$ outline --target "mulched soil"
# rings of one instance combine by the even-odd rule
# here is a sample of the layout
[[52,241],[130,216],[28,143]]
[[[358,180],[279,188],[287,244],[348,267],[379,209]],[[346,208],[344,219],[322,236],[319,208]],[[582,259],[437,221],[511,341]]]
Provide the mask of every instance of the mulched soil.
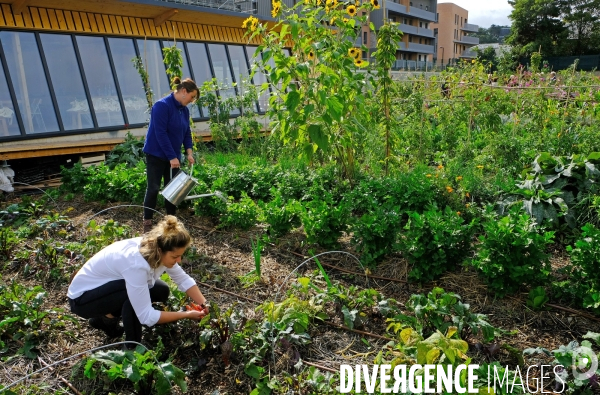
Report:
[[[485,285],[473,270],[450,273],[434,283],[420,285],[369,278],[363,275],[349,274],[327,267],[330,278],[346,285],[375,288],[388,298],[393,298],[402,304],[414,293],[426,293],[436,286],[461,295],[463,302],[471,305],[471,311],[486,314],[491,324],[508,332],[495,340],[500,345],[506,344],[519,349],[542,347],[552,350],[577,339],[589,331],[600,332],[600,319],[554,308],[536,312],[526,307],[526,292],[500,299],[488,293]],[[245,289],[238,278],[254,269],[250,237],[255,238],[264,230],[255,228],[247,232],[217,230],[210,220],[194,216],[185,209],[178,213],[192,234],[197,258],[183,263],[183,268],[197,280],[257,301],[281,300],[294,277],[289,275],[309,256],[309,246],[299,230],[266,247],[262,256],[263,280]],[[178,338],[177,324],[167,324],[147,331],[142,342],[152,349],[158,335],[162,336],[166,349],[165,354],[175,353],[174,364],[185,370],[195,370],[188,378],[188,394],[248,394],[252,389],[252,381],[244,372],[244,365],[234,358],[229,366],[225,367],[219,355],[201,354],[196,347],[186,345],[187,339]],[[303,361],[338,371],[340,364],[370,364],[386,341],[323,325],[311,328],[312,343],[298,350]],[[38,360],[16,357],[0,365],[0,383],[8,383],[23,377],[43,366],[108,343],[102,332],[89,327],[85,320],[79,319],[79,326],[68,323],[65,331],[54,332],[40,348]],[[43,387],[44,394],[59,391],[76,392],[67,389],[67,381],[81,393],[105,393],[105,382],[81,378],[81,371],[72,368],[82,358],[78,357],[28,378],[27,384]],[[114,204],[87,203],[78,198],[73,201],[57,203],[57,211],[62,212],[71,207],[69,215],[74,225],[83,224],[96,213]],[[250,318],[259,315],[255,303],[199,285],[208,300],[219,305],[222,311],[234,304]],[[517,359],[504,347],[492,357],[487,355],[479,337],[471,336],[466,339],[470,345],[470,354],[476,363],[497,360],[503,365],[516,366]],[[142,226],[141,209],[136,207],[121,207],[104,212],[96,217],[100,221],[114,219],[140,233]],[[407,263],[399,256],[389,256],[371,275],[406,280]],[[322,263],[357,272],[362,272],[351,256],[340,253],[330,253],[319,258]],[[67,310],[66,285],[47,288],[46,308],[58,307]],[[291,361],[295,357],[278,352],[270,366],[271,375],[285,370],[295,374]],[[386,324],[381,317],[373,316],[368,319],[360,330],[384,335]],[[554,250],[552,266],[557,269],[568,261],[564,251]],[[298,269],[299,273],[317,270],[313,260]],[[347,236],[342,242],[341,251],[353,252]],[[110,388],[116,393],[132,393],[131,388],[125,385],[120,389]],[[529,364],[544,362],[539,355],[525,360]],[[20,276],[17,271],[2,274],[4,279]],[[203,359],[208,363],[198,369],[198,361]],[[344,323],[337,315],[332,321],[338,324]],[[36,281],[28,278],[24,283],[34,285]]]

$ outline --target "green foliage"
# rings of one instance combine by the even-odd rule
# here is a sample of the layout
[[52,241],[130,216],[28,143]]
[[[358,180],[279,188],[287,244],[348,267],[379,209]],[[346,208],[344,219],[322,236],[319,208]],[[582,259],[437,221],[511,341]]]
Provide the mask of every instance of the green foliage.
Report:
[[[172,46],[168,47],[164,47],[162,50],[163,54],[163,62],[167,67],[166,72],[170,79],[171,83],[176,76],[182,79],[183,58],[181,49],[178,48],[175,41]],[[172,90],[176,89],[176,85],[172,84]]]
[[262,212],[263,220],[269,225],[266,232],[275,237],[281,237],[300,225],[300,214],[302,211],[302,206],[297,200],[289,200],[285,201],[278,189],[272,188],[271,193],[274,197],[269,203],[258,202]]
[[568,276],[568,280],[558,282],[553,284],[558,296],[563,296],[587,308],[599,309],[600,305],[600,274],[598,271],[598,262],[600,262],[600,230],[591,224],[586,224],[582,229],[582,233],[579,239],[575,242],[574,246],[567,246],[567,250],[570,256],[571,262],[567,267],[562,270],[565,275]]
[[531,289],[528,296],[527,302],[527,306],[535,310],[540,310],[549,299],[546,294],[545,290],[542,286],[538,286],[538,287]]
[[106,201],[129,202],[139,204],[143,203],[146,187],[146,169],[144,161],[139,161],[134,167],[128,168],[126,163],[119,163],[111,170],[105,163],[98,166],[92,166],[87,169],[87,176],[83,190],[84,198],[88,201]]
[[554,232],[543,232],[543,228],[538,227],[534,219],[513,209],[507,216],[500,218],[496,215],[489,213],[486,221],[483,225],[485,234],[478,237],[481,243],[472,264],[480,271],[487,280],[490,291],[501,297],[507,294],[516,292],[523,285],[533,286],[543,283],[548,277],[550,270],[549,258],[545,251],[546,246],[553,242]]
[[124,226],[119,223],[111,219],[104,224],[99,224],[96,220],[92,220],[87,224],[86,229],[87,232],[86,241],[81,251],[82,255],[88,259],[105,247],[117,241],[129,238],[132,236],[131,230],[128,226]]
[[238,228],[242,230],[247,230],[256,224],[259,216],[259,208],[253,200],[243,191],[239,202],[228,203],[226,212],[221,216],[220,221],[219,228]]
[[306,203],[305,210],[301,215],[301,220],[309,243],[316,243],[326,248],[332,248],[338,245],[338,240],[347,227],[350,210],[346,202],[335,203],[331,194],[326,193],[322,196],[313,196],[314,200]]
[[470,241],[474,231],[475,221],[466,223],[460,214],[447,207],[443,212],[436,208],[431,208],[421,214],[414,212],[408,212],[408,221],[397,243],[397,248],[412,265],[409,275],[410,280],[422,282],[434,280],[446,271],[454,269],[467,255],[471,250]]
[[153,98],[154,94],[150,85],[150,81],[148,73],[145,68],[143,61],[141,57],[136,57],[131,60],[133,64],[141,78],[145,93],[148,107],[148,112],[152,107],[154,102]]
[[0,226],[0,256],[2,256],[4,262],[8,262],[12,260],[12,254],[14,247],[18,244],[19,240],[13,231],[9,228]]
[[94,379],[99,376],[104,377],[110,382],[114,382],[124,379],[132,383],[136,393],[164,395],[171,393],[171,385],[175,384],[183,391],[188,390],[184,372],[169,361],[159,363],[157,359],[162,349],[162,344],[160,340],[156,351],[149,350],[145,351],[143,347],[139,346],[134,351],[99,351],[87,357],[84,369],[84,376],[90,379]]
[[[599,193],[598,182],[600,178],[600,171],[596,166],[600,161],[600,153],[593,153],[586,157],[579,155],[574,155],[568,158],[556,157],[545,152],[538,155],[533,163],[533,168],[523,181],[517,184],[517,188],[512,195],[500,203],[499,211],[501,214],[514,204],[522,202],[523,208],[529,215],[534,217],[539,226],[545,220],[549,221],[551,226],[557,227],[561,216],[571,229],[578,227],[576,220],[579,216],[576,210],[585,197],[592,193]],[[567,158],[571,163],[565,163]]]
[[82,164],[78,162],[73,165],[75,166],[68,168],[61,166],[61,180],[62,184],[60,187],[61,191],[65,192],[82,193],[87,182],[88,173],[87,168],[84,168]]
[[352,242],[355,246],[357,252],[361,253],[361,260],[364,265],[372,265],[394,251],[400,229],[401,219],[401,213],[397,212],[393,207],[386,206],[376,206],[371,208],[372,211],[361,216],[352,223],[350,230],[352,233]]
[[72,317],[63,313],[61,309],[44,310],[42,307],[46,293],[40,285],[32,288],[27,287],[14,280],[9,284],[5,283],[0,281],[0,352],[5,353],[12,346],[12,342],[18,343],[20,347],[16,353],[32,359],[38,357],[36,348],[46,334],[48,330],[65,328],[65,320],[76,322]]
[[123,143],[116,145],[107,156],[104,163],[110,170],[114,170],[117,164],[126,163],[128,168],[135,167],[138,163],[138,162],[143,160],[145,156],[143,151],[144,141],[145,140],[136,138],[129,132],[128,132]]
[[445,333],[452,327],[456,327],[460,335],[465,336],[470,332],[476,335],[480,332],[486,342],[493,340],[495,335],[493,326],[488,323],[484,314],[478,314],[470,312],[470,305],[461,302],[461,298],[458,294],[445,292],[442,288],[435,287],[427,296],[420,294],[413,294],[406,305],[408,311],[412,312],[414,316],[408,316],[400,314],[389,320],[392,324],[388,325],[388,329],[396,326],[395,323],[399,322],[404,324],[408,324],[422,334],[427,335],[432,333],[436,330]]

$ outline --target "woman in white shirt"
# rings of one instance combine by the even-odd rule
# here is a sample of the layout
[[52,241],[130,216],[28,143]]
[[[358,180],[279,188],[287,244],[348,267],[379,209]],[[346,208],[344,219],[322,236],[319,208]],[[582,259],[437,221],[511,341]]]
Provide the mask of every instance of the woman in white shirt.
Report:
[[[70,284],[67,294],[72,312],[88,320],[92,327],[103,330],[110,338],[119,337],[125,331],[125,340],[140,342],[142,337],[142,324],[149,326],[171,322],[186,318],[199,320],[209,313],[205,306],[206,300],[193,279],[179,266],[182,256],[191,243],[191,237],[181,222],[175,216],[167,215],[160,223],[142,237],[123,240],[106,247],[91,258],[77,273]],[[196,310],[176,312],[159,311],[152,307],[152,302],[166,302],[170,292],[167,284],[159,278],[166,271],[182,291],[203,308],[202,312]],[[122,316],[123,328],[118,324]]]

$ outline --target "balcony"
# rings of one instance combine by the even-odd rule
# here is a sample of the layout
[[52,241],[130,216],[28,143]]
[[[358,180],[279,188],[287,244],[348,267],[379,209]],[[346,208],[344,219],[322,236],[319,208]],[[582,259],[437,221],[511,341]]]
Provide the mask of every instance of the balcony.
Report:
[[389,13],[390,11],[405,15],[408,14],[405,6],[392,1],[390,1],[385,3],[385,5]]
[[406,48],[406,51],[411,52],[415,52],[425,54],[433,54],[434,52],[434,47],[433,45],[429,45],[414,43],[409,42]]
[[463,58],[476,58],[477,56],[477,55],[476,51],[470,50],[466,50],[464,51],[463,51],[460,57]]
[[454,40],[454,42],[457,42],[463,44],[471,45],[475,45],[479,44],[479,38],[477,37],[463,36],[458,40]]
[[[433,22],[435,22],[436,18],[435,14],[431,12],[423,10],[424,9],[417,8],[413,6],[414,7],[409,7],[408,15],[414,16],[419,18]],[[387,7],[387,2],[386,5]]]
[[433,38],[433,30],[414,26],[401,23],[400,25],[399,23],[399,28],[403,33],[416,35]]
[[461,30],[468,32],[473,32],[477,33],[479,29],[479,26],[474,24],[465,23],[462,28]]

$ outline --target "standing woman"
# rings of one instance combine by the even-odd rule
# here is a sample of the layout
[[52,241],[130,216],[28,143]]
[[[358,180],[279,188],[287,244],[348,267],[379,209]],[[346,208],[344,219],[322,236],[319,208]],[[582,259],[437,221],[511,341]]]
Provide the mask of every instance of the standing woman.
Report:
[[[176,88],[171,94],[157,101],[152,107],[150,121],[143,150],[146,155],[147,188],[144,201],[144,214],[143,229],[144,233],[152,229],[152,223],[153,213],[156,206],[161,182],[164,178],[165,187],[173,176],[177,174],[181,165],[181,146],[183,145],[187,154],[187,159],[191,164],[195,163],[192,153],[193,144],[189,122],[190,119],[188,105],[196,100],[199,92],[198,88],[194,81],[189,78],[181,81],[179,77],[174,77],[173,84]],[[177,207],[165,200],[166,214],[175,215]]]
[[[69,286],[67,294],[72,313],[88,319],[90,326],[104,331],[110,338],[119,337],[125,331],[125,340],[140,342],[142,337],[142,324],[149,326],[171,322],[186,318],[199,320],[209,313],[205,306],[206,300],[193,279],[179,266],[183,254],[191,242],[190,234],[176,217],[167,215],[157,226],[143,236],[116,242],[104,248],[90,259],[77,273]],[[195,310],[176,312],[159,311],[152,307],[152,302],[166,302],[170,292],[168,285],[159,278],[165,271],[174,281],[180,290],[202,307],[202,311]],[[122,316],[124,329],[118,324]]]

